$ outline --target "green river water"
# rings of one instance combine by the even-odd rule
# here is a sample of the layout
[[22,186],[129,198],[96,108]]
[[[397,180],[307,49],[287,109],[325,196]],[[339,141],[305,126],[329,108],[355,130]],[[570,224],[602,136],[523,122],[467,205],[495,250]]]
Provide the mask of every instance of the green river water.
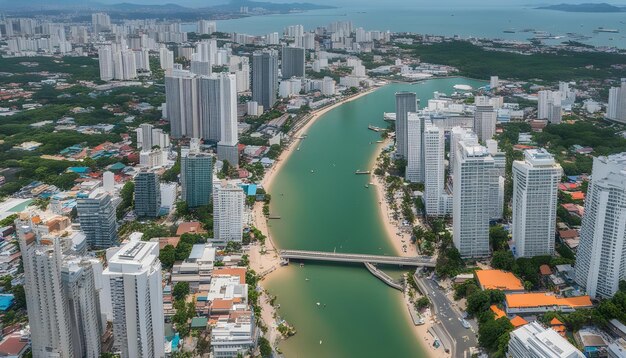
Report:
[[[386,235],[379,211],[375,188],[364,187],[370,180],[370,175],[354,175],[355,170],[373,170],[369,166],[378,148],[379,134],[367,129],[368,124],[384,127],[383,112],[395,112],[395,91],[412,91],[417,93],[424,107],[435,91],[452,94],[454,84],[467,84],[477,88],[485,83],[463,78],[432,79],[416,84],[389,84],[368,95],[344,104],[322,116],[307,131],[308,138],[297,143],[301,150],[294,151],[276,177],[269,191],[272,195],[271,210],[273,214],[282,216],[280,220],[269,220],[271,237],[279,248],[396,255]],[[294,263],[271,275],[263,285],[274,295],[281,306],[278,313],[297,329],[296,335],[281,343],[280,348],[287,357],[425,357],[422,341],[416,339],[400,292],[389,287],[373,276],[362,265],[313,263],[308,261],[303,268]],[[399,275],[401,270],[393,268],[389,274]]]

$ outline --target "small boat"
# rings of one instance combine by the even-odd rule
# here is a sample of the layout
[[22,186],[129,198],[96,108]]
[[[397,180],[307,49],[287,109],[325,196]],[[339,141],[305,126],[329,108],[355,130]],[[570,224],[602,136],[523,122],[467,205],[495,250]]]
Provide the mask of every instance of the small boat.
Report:
[[300,267],[304,267],[304,263],[300,263]]
[[300,149],[300,147],[297,147],[297,151],[301,150]]
[[356,170],[355,173],[355,174],[359,175],[357,174],[370,174],[370,171],[364,170]]
[[310,170],[310,173],[314,173],[314,170]]
[[369,185],[367,184],[365,184],[365,188],[369,188]]
[[305,281],[309,281],[309,278],[305,278]]
[[320,346],[322,344],[322,340],[320,340],[319,342]]
[[316,306],[320,306],[321,305],[320,302],[315,303],[318,305]]

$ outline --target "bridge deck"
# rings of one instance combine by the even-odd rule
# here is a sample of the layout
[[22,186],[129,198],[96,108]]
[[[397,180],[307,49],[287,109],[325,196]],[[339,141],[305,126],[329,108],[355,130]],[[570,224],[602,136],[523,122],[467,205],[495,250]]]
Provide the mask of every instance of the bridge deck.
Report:
[[372,263],[408,266],[418,266],[433,267],[435,266],[435,262],[433,258],[429,256],[406,257],[390,256],[342,253],[315,251],[293,250],[281,250],[279,255],[283,258],[291,259],[312,260],[342,262],[348,262],[363,263],[368,262]]

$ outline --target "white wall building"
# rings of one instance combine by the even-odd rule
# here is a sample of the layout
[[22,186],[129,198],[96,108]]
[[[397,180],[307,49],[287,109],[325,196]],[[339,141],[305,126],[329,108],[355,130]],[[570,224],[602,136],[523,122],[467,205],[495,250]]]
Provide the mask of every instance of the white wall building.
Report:
[[240,242],[242,238],[244,219],[244,207],[245,195],[241,187],[233,185],[229,183],[214,184],[213,202],[214,212],[214,235],[216,239],[227,241],[236,241]]
[[515,253],[517,257],[532,257],[542,255],[552,255],[554,251],[555,240],[556,212],[558,197],[558,187],[562,174],[562,168],[545,149],[531,149],[524,152],[525,160],[513,161],[513,179],[512,232],[516,250]]
[[597,298],[605,298],[612,297],[619,287],[619,281],[626,279],[626,152],[605,157],[594,158],[591,180],[585,201],[585,211],[580,232],[580,242],[577,252],[575,270],[575,281],[585,289],[590,297]]
[[497,118],[497,114],[493,107],[488,105],[477,105],[474,114],[474,131],[477,135],[480,141],[485,141],[492,138],[495,133]]
[[514,330],[510,335],[508,354],[512,357],[519,358],[581,358],[585,357],[582,353],[565,338],[552,329],[543,327],[540,323],[534,321],[527,324]]
[[462,257],[484,257],[490,255],[489,240],[489,232],[490,210],[492,203],[491,192],[496,175],[495,162],[486,147],[479,145],[475,138],[468,136],[458,143],[455,158],[453,180],[453,240]]
[[621,78],[621,87],[614,87],[610,88],[609,95],[609,99],[607,109],[606,117],[612,120],[624,123],[626,123],[626,78]]
[[422,118],[416,113],[411,112],[407,113],[406,126],[406,143],[407,147],[406,156],[407,164],[405,174],[405,180],[412,182],[423,182],[424,180],[423,174],[424,170],[423,165],[423,154],[422,133],[423,118]]
[[424,193],[425,209],[428,216],[440,216],[445,215],[445,207],[442,196],[444,194],[445,172],[444,156],[445,152],[445,139],[443,130],[433,125],[431,121],[425,121],[425,126],[423,138],[424,144],[424,184],[425,188]]
[[122,358],[132,358],[164,357],[164,322],[161,265],[159,258],[159,245],[155,242],[146,242],[135,239],[122,246],[108,261],[109,266],[104,270],[103,274],[110,284],[113,313],[113,329],[116,347],[121,353]]

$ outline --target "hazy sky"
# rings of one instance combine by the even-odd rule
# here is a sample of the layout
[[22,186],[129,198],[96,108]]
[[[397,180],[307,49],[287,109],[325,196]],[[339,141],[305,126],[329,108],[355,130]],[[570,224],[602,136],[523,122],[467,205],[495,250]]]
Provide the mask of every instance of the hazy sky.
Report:
[[[279,3],[302,2],[308,2],[318,4],[332,5],[339,7],[374,7],[387,6],[391,4],[413,8],[422,6],[429,7],[444,7],[457,6],[461,7],[476,6],[493,6],[502,7],[526,5],[533,6],[548,4],[570,3],[574,4],[581,3],[608,3],[616,5],[626,5],[626,0],[518,0],[439,0],[435,1],[431,0],[343,0],[339,1],[335,0],[257,0]],[[123,2],[141,4],[160,4],[173,3],[189,7],[209,6],[219,4],[227,3],[227,0],[93,0],[94,2],[107,3],[121,3]],[[51,4],[60,0],[52,0]]]

